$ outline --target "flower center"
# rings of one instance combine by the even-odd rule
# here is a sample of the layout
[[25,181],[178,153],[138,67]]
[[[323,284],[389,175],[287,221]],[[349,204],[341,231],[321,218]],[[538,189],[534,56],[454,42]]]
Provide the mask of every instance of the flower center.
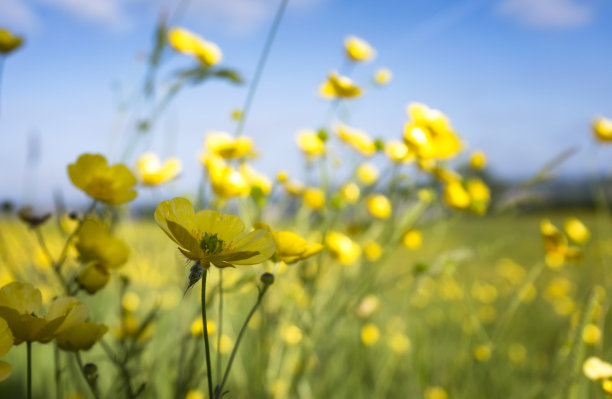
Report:
[[213,255],[220,253],[223,249],[224,241],[219,239],[216,233],[214,234],[205,233],[204,237],[200,244],[200,248],[208,254]]

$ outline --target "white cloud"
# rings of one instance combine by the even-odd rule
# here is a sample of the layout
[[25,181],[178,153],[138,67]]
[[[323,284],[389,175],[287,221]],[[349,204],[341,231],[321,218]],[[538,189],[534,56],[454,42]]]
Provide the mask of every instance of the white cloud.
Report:
[[26,30],[30,31],[36,29],[39,24],[39,20],[28,5],[27,6],[23,0],[0,0],[0,23],[5,26],[7,26],[15,30]]
[[590,22],[594,13],[594,8],[592,4],[580,3],[576,0],[502,0],[499,6],[499,11],[504,14],[514,17],[523,23],[530,26],[548,28],[567,28],[581,26]]

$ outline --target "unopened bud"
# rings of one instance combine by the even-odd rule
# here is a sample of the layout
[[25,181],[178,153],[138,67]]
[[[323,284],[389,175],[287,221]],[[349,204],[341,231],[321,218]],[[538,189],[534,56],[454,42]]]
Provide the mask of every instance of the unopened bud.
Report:
[[272,285],[274,282],[274,275],[271,273],[264,273],[261,277],[260,279],[263,284],[266,285]]

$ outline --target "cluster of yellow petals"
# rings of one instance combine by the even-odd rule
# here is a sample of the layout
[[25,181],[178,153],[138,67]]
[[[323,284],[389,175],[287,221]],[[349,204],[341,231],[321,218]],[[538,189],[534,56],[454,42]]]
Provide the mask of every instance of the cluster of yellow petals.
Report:
[[23,43],[23,38],[19,36],[14,34],[10,31],[6,29],[0,28],[0,54],[5,56],[9,54],[19,48]]
[[355,204],[359,200],[361,191],[358,185],[352,182],[348,182],[342,186],[340,190],[340,194],[342,198],[346,203],[351,204]]
[[319,243],[310,243],[305,239],[293,232],[287,231],[274,231],[269,226],[262,223],[256,223],[254,228],[264,229],[272,233],[276,244],[276,248],[273,260],[277,262],[282,262],[290,264],[300,261],[315,255],[322,251],[325,247]]
[[144,185],[155,186],[163,184],[177,177],[182,168],[182,164],[180,160],[176,158],[169,158],[163,164],[156,154],[150,152],[142,155],[137,162],[137,170],[141,181]]
[[380,173],[378,169],[375,165],[366,162],[359,165],[356,170],[355,173],[358,181],[364,185],[367,186],[373,185],[378,180]]
[[228,133],[224,132],[207,132],[205,139],[205,143],[206,153],[215,155],[224,159],[238,159],[246,157],[251,157],[255,156],[253,141],[249,138],[245,136],[233,137]]
[[105,203],[109,205],[116,205],[125,203],[131,201],[137,196],[137,192],[133,188],[137,183],[137,179],[127,167],[122,164],[108,165],[106,158],[98,154],[84,154],[79,157],[75,163],[68,166],[68,174],[73,184],[94,199]]
[[376,151],[376,146],[374,142],[366,132],[361,130],[356,129],[341,123],[338,123],[335,128],[336,133],[341,140],[363,155],[368,157],[373,155]]
[[370,214],[374,217],[380,219],[387,219],[391,216],[392,210],[392,206],[390,200],[385,195],[381,194],[376,194],[368,197],[367,202],[367,207]]
[[374,77],[374,81],[377,85],[381,86],[389,84],[393,76],[393,75],[390,69],[386,68],[379,68],[379,69],[375,71]]
[[477,214],[481,215],[486,213],[490,200],[490,191],[487,185],[481,180],[477,178],[471,178],[464,182],[459,179],[446,176],[446,183],[444,187],[443,198],[447,205],[456,209],[468,209]]
[[428,106],[418,103],[411,103],[408,107],[408,112],[410,119],[405,125],[404,130],[404,141],[416,154],[421,159],[427,160],[432,159],[447,159],[451,158],[461,151],[462,145],[458,137],[455,133],[450,124],[449,119],[441,111],[429,108]]
[[594,135],[599,141],[604,142],[612,142],[612,119],[607,118],[603,117],[597,117],[593,122],[592,126]]
[[325,154],[325,143],[317,132],[313,130],[302,130],[297,133],[296,140],[298,146],[306,156],[310,159],[314,159],[324,154]]
[[[577,246],[569,244],[567,236],[548,219],[543,219],[540,226],[544,249],[546,254],[546,262],[549,267],[556,268],[562,266],[564,262],[577,262],[581,260],[583,256],[582,250]],[[568,235],[574,242],[583,243],[587,241],[589,237],[588,229],[577,218],[571,218],[566,223],[566,227],[570,233]]]
[[[0,358],[7,354],[13,345],[14,338],[7,322],[0,316]],[[9,377],[12,371],[12,366],[8,363],[0,360],[0,381],[2,381]]]
[[345,76],[339,75],[336,71],[332,71],[328,76],[327,80],[320,85],[319,90],[319,95],[323,98],[327,99],[348,98],[352,98],[360,96],[362,92],[361,88],[354,83],[351,79]]
[[350,36],[345,39],[344,44],[346,54],[349,59],[354,62],[363,62],[373,60],[376,54],[375,49],[368,43],[364,40],[360,38],[354,36]]
[[603,390],[608,394],[612,394],[612,364],[602,360],[597,357],[593,356],[586,359],[583,364],[583,372],[587,378],[591,380],[600,382]]
[[256,189],[260,191],[263,195],[267,195],[271,193],[272,187],[272,183],[270,179],[264,174],[257,171],[250,164],[243,163],[239,170],[249,188],[249,191]]
[[239,196],[245,196],[249,194],[251,189],[244,175],[227,163],[224,159],[212,154],[208,154],[200,158],[207,169],[213,191],[221,198],[227,198]]
[[311,187],[303,190],[302,195],[305,204],[310,208],[318,211],[323,209],[325,205],[326,198],[325,196],[325,192],[321,189],[317,187]]
[[168,37],[168,41],[173,48],[177,51],[194,57],[204,65],[211,66],[218,64],[222,58],[222,53],[219,47],[214,43],[206,40],[194,33],[182,28],[173,28],[169,30]]
[[413,161],[416,159],[416,155],[404,142],[397,140],[391,140],[385,144],[384,150],[387,157],[392,161],[398,163],[408,163]]
[[350,265],[355,263],[360,258],[362,250],[360,246],[349,237],[346,235],[336,231],[331,231],[326,234],[325,243],[332,256],[338,260],[341,263],[345,265]]
[[470,159],[470,164],[473,169],[477,170],[481,170],[485,168],[487,164],[487,159],[486,154],[482,151],[474,151],[471,156]]

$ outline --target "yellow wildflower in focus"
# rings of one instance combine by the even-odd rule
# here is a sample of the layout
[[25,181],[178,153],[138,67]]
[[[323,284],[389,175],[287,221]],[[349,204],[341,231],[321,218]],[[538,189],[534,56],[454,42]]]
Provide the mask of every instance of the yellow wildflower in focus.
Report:
[[241,136],[235,138],[225,132],[207,132],[205,139],[205,146],[207,151],[224,159],[236,159],[255,155],[253,142],[249,137]]
[[298,146],[304,153],[309,159],[313,159],[325,153],[325,142],[321,139],[316,131],[312,130],[303,130],[297,133],[296,140]]
[[578,244],[584,244],[589,240],[590,236],[590,232],[588,229],[578,218],[573,217],[566,220],[564,227],[564,229],[568,237],[574,242]]
[[353,128],[341,123],[338,123],[335,128],[336,133],[341,140],[349,145],[364,156],[372,156],[376,151],[376,146],[374,142],[366,132],[364,131]]
[[583,364],[583,371],[586,377],[592,380],[597,380],[608,379],[612,378],[612,364],[601,360],[600,358],[594,357],[588,357]]
[[415,155],[405,143],[401,141],[397,140],[393,140],[386,143],[385,148],[385,153],[389,159],[390,159],[394,162],[400,162],[405,163],[409,162],[414,161]]
[[360,196],[360,189],[358,185],[352,182],[350,182],[344,185],[343,185],[340,191],[340,194],[343,200],[350,204],[355,204],[359,200]]
[[373,217],[381,219],[387,219],[391,216],[392,210],[392,206],[390,200],[385,196],[381,194],[376,194],[368,197],[367,202],[367,206],[370,213]]
[[411,229],[404,233],[402,238],[402,242],[405,247],[409,249],[417,249],[421,247],[422,241],[422,234],[419,230]]
[[68,174],[73,184],[94,199],[105,203],[109,205],[116,205],[125,203],[131,201],[137,196],[137,192],[131,188],[137,183],[137,180],[129,169],[124,164],[117,164],[109,166],[105,157],[98,154],[84,154],[79,157],[75,163],[68,166]]
[[319,95],[323,98],[327,99],[346,98],[352,98],[360,96],[362,92],[361,88],[354,83],[350,78],[340,75],[333,70],[329,75],[327,80],[320,85],[319,90]]
[[470,164],[472,168],[476,170],[480,170],[485,168],[487,164],[487,158],[484,152],[482,151],[477,151],[473,152],[470,158]]
[[448,119],[442,112],[430,108],[423,104],[413,103],[408,106],[408,112],[411,118],[406,124],[404,130],[404,139],[407,145],[416,153],[418,157],[424,160],[437,159],[447,159],[456,155],[462,148],[461,142],[452,128]]
[[326,234],[325,241],[326,245],[334,257],[341,263],[345,265],[350,265],[356,262],[361,255],[361,247],[349,237],[341,233],[335,231],[331,231]]
[[381,257],[382,253],[382,249],[381,245],[374,241],[370,241],[365,244],[363,248],[365,256],[369,261],[373,262],[377,260]]
[[443,194],[444,200],[448,206],[457,209],[464,209],[470,206],[470,196],[469,194],[460,182],[451,182],[445,185]]
[[590,345],[595,345],[601,341],[602,333],[600,329],[597,325],[593,324],[588,324],[583,327],[582,333],[582,338],[584,342]]
[[354,36],[350,36],[345,39],[344,44],[346,54],[349,59],[354,62],[358,62],[369,61],[373,59],[376,55],[376,51],[364,40]]
[[363,184],[367,186],[373,185],[378,179],[379,175],[379,171],[377,167],[370,163],[363,163],[357,167],[355,174],[358,180]]
[[[7,354],[13,345],[14,338],[8,324],[4,319],[0,317],[0,358]],[[12,366],[8,363],[0,360],[0,382],[4,380],[9,377],[12,371]]]
[[489,360],[491,357],[492,352],[491,349],[490,345],[480,345],[475,348],[474,353],[474,357],[477,361],[481,362],[485,362]]
[[[202,317],[200,317],[195,319],[192,323],[190,327],[190,331],[191,335],[195,337],[202,336],[203,334],[203,326]],[[207,331],[208,335],[212,335],[216,330],[216,326],[214,322],[211,320],[207,320]]]
[[91,322],[82,322],[58,334],[56,338],[56,342],[59,348],[63,350],[75,352],[81,350],[88,350],[104,336],[108,330],[108,327],[102,324],[98,324]]
[[381,86],[386,85],[391,81],[393,75],[390,69],[386,68],[380,68],[375,71],[374,77],[374,81],[376,84]]
[[9,54],[20,47],[23,43],[23,38],[19,36],[15,35],[10,31],[6,29],[0,29],[0,54],[4,56]]
[[487,185],[479,179],[475,178],[471,178],[473,179],[468,179],[466,183],[467,191],[470,197],[470,208],[475,214],[482,215],[486,213],[488,206],[490,202],[490,191]]
[[313,188],[308,188],[304,190],[303,194],[303,199],[305,204],[309,207],[314,210],[320,210],[324,208],[325,202],[325,195],[324,191],[315,187],[311,187]]
[[597,117],[593,122],[592,128],[595,135],[597,139],[603,142],[612,142],[612,119],[607,118],[603,117]]
[[292,324],[285,326],[281,329],[281,335],[285,343],[290,346],[294,346],[300,343],[303,337],[302,330],[301,332],[300,328]]
[[514,343],[509,346],[507,351],[508,357],[510,361],[516,364],[524,363],[527,357],[527,353],[526,348],[522,345],[518,343]]
[[42,305],[42,296],[40,291],[28,283],[12,282],[0,289],[0,315],[8,324],[14,338],[14,343],[19,344],[25,341],[46,343],[50,341],[58,334],[82,322],[87,318],[88,312],[87,306],[78,302],[76,298],[70,297],[57,297],[50,305],[46,317],[40,317],[36,314],[40,312]]
[[229,353],[232,349],[233,345],[233,340],[228,336],[224,334],[222,334],[220,338],[219,346],[215,340],[214,346],[217,351],[218,349],[220,353],[225,354]]
[[364,345],[369,346],[376,344],[380,336],[380,332],[378,327],[375,324],[369,323],[362,328],[361,333],[361,339]]
[[171,28],[168,34],[168,41],[170,44],[176,51],[193,56],[206,66],[212,66],[218,64],[222,58],[222,53],[219,47],[214,43],[205,40],[198,35],[183,28]]
[[275,253],[275,242],[271,233],[260,229],[244,234],[245,226],[239,217],[229,214],[223,214],[213,210],[202,210],[195,213],[192,204],[186,198],[175,198],[171,200],[162,202],[157,208],[154,215],[157,223],[168,236],[177,244],[180,251],[189,259],[200,262],[203,268],[208,268],[212,264],[220,268],[230,267],[234,265],[251,265],[260,263],[270,258]]
[[252,193],[253,188],[259,190],[261,194],[266,195],[270,194],[272,187],[272,183],[270,179],[265,175],[257,171],[252,167],[244,162],[240,167],[240,172],[244,178],[246,182],[250,187]]
[[194,389],[188,391],[185,397],[185,399],[205,399],[205,397],[204,393],[198,390]]
[[138,173],[143,184],[151,186],[159,185],[167,182],[175,178],[180,173],[182,166],[181,161],[176,158],[169,158],[162,164],[156,154],[152,153],[145,153],[138,159],[137,164]]
[[448,395],[446,391],[442,388],[437,386],[433,386],[425,389],[424,395],[424,399],[448,399]]
[[389,338],[388,343],[389,348],[396,354],[400,355],[405,353],[409,351],[411,347],[411,342],[409,338],[405,334],[398,332],[396,332]]

